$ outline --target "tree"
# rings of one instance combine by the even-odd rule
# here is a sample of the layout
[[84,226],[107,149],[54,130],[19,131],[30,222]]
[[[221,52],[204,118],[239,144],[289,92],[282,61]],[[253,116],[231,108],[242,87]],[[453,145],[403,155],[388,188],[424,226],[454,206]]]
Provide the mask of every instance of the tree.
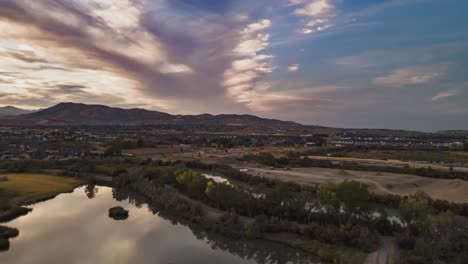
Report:
[[281,167],[285,167],[289,165],[289,159],[286,157],[281,157],[276,160],[279,166],[280,165]]
[[176,180],[182,188],[184,190],[188,193],[189,196],[192,196],[201,198],[205,196],[205,191],[206,185],[208,181],[207,179],[198,173],[194,171],[183,170],[179,170],[174,173]]
[[216,203],[216,207],[219,208],[220,208],[220,203],[223,196],[223,195],[220,188],[219,189],[217,185],[215,182],[211,181],[209,181],[206,186],[205,191],[206,196],[212,201]]
[[416,194],[409,197],[405,200],[402,200],[400,204],[399,210],[402,222],[406,225],[408,232],[413,234],[417,234],[424,230],[427,227],[429,220],[428,216],[429,212],[429,200],[427,194],[422,191],[418,191]]
[[[435,251],[445,259],[465,257],[465,260],[468,253],[468,220],[464,217],[454,214],[450,211],[448,211],[437,215],[433,222],[434,229],[432,237],[435,237],[434,241],[437,241],[437,248],[432,250]],[[461,252],[467,252],[465,255],[459,254]],[[462,263],[461,261],[454,263]]]
[[340,205],[340,201],[338,198],[337,193],[338,187],[336,184],[332,183],[328,183],[324,185],[321,185],[317,192],[317,197],[321,205],[331,209],[339,209]]
[[368,208],[369,194],[366,185],[356,181],[347,181],[347,180],[338,185],[337,196],[344,206],[345,211],[349,218],[352,214],[356,214],[362,216],[368,211],[369,207]]
[[338,185],[334,183],[326,183],[328,184],[321,185],[318,190],[317,193],[317,198],[319,202],[324,208],[327,212],[329,212],[333,215],[337,216],[341,227],[341,215],[340,208],[341,210],[340,201],[337,194],[338,186]]
[[256,161],[261,164],[267,166],[275,166],[276,164],[276,160],[274,156],[270,153],[266,153],[262,152],[263,153],[258,154],[256,158]]

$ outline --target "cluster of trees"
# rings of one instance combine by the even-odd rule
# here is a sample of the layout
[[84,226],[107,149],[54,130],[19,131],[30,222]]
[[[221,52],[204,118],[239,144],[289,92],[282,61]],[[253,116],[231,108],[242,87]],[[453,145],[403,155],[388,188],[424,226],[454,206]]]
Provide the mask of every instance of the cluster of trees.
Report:
[[337,216],[341,225],[342,219],[344,216],[344,221],[349,222],[352,217],[361,218],[370,218],[369,214],[371,211],[369,200],[369,194],[366,185],[355,181],[345,181],[339,184],[330,183],[320,186],[317,193],[318,200],[323,207],[323,209]]
[[200,200],[205,200],[205,189],[207,188],[208,180],[195,171],[185,170],[179,170],[174,173],[174,176],[178,184],[182,191],[190,197],[199,199]]
[[104,153],[105,156],[110,156],[119,155],[121,154],[123,149],[134,149],[146,147],[150,147],[154,146],[154,145],[144,141],[142,138],[135,140],[127,140],[117,139],[112,141],[107,144]]
[[[256,218],[260,221],[265,218],[270,225],[260,224],[249,226],[245,231],[249,234],[255,234],[263,232],[283,231],[292,232],[318,240],[324,243],[332,243],[368,250],[372,249],[371,245],[377,245],[377,230],[378,222],[370,216],[370,208],[367,189],[362,185],[356,182],[345,182],[334,187],[327,185],[317,192],[320,204],[314,203],[314,193],[306,191],[300,191],[292,184],[278,182],[271,188],[259,188],[263,193],[252,193],[244,190],[238,186],[215,182],[206,178],[197,172],[187,169],[174,171],[175,185],[181,192],[190,197],[206,203],[213,207],[230,213],[229,222],[236,223],[234,215]],[[368,221],[372,221],[371,228],[362,233],[355,231],[364,228]],[[368,243],[363,242],[364,237],[355,237],[361,234],[366,234]],[[326,208],[326,210],[312,210],[315,208]],[[303,229],[300,225],[305,225],[310,227]],[[339,208],[343,205],[344,213]],[[325,226],[328,228],[319,228],[318,226]],[[263,225],[262,229],[255,228]],[[336,220],[329,219],[336,216]],[[335,236],[336,232],[342,235]],[[317,221],[315,225],[310,225]]]
[[251,162],[256,162],[265,166],[278,167],[285,167],[289,165],[289,161],[288,157],[280,157],[278,158],[274,157],[271,153],[267,153],[263,152],[256,155],[254,154],[250,154],[244,155],[241,159],[241,160]]
[[431,214],[430,200],[426,194],[419,190],[416,194],[401,202],[399,212],[402,221],[404,225],[404,229],[401,233],[397,233],[400,247],[404,250],[402,255],[401,262],[405,264],[416,263],[465,263],[468,258],[468,223],[466,218],[456,215],[449,211],[436,215]]
[[255,142],[248,137],[235,137],[233,138],[217,138],[211,139],[206,142],[205,146],[221,148],[225,148],[244,147],[257,146],[261,146],[264,144],[260,141]]
[[[455,214],[462,216],[468,216],[468,203],[460,203],[450,202],[445,200],[433,199],[431,197],[427,197],[429,206],[434,213],[442,213],[447,211],[451,211]],[[370,199],[374,202],[382,205],[388,208],[398,209],[402,201],[407,199],[407,197],[403,197],[396,195],[386,194],[382,194],[370,193]]]

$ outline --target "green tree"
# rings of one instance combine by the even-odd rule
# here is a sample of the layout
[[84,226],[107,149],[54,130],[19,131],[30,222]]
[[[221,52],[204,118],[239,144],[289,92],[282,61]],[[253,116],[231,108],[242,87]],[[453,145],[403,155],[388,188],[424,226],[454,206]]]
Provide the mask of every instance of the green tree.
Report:
[[201,198],[205,197],[205,191],[208,180],[204,177],[198,173],[194,171],[183,170],[179,170],[174,173],[176,180],[182,188],[185,192],[186,191],[189,196],[193,196]]
[[340,206],[340,202],[337,195],[338,186],[336,184],[332,183],[326,183],[328,184],[321,185],[317,192],[317,197],[321,205],[333,209],[338,209]]
[[399,211],[402,222],[406,225],[408,232],[413,234],[417,234],[427,228],[429,220],[428,216],[429,212],[429,200],[427,195],[422,191],[418,191],[416,194],[411,196],[407,199],[400,202]]
[[337,194],[338,186],[338,185],[334,183],[326,183],[328,184],[321,185],[318,190],[317,193],[317,198],[319,202],[325,209],[326,210],[334,215],[339,218],[338,219],[341,227],[341,217],[340,206],[341,208],[340,201]]
[[352,214],[363,215],[368,211],[369,207],[369,194],[367,188],[367,186],[359,182],[355,181],[345,181],[338,185],[337,191],[337,195],[338,199],[342,202],[345,211],[349,218]]

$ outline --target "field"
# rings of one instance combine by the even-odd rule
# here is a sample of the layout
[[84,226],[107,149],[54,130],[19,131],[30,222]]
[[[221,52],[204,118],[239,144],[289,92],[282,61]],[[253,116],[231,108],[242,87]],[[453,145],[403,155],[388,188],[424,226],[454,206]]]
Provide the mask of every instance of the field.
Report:
[[299,152],[312,149],[313,148],[299,147],[277,147],[273,146],[251,147],[246,148],[244,147],[229,148],[231,149],[217,148],[199,147],[188,145],[175,145],[171,146],[161,146],[153,148],[145,148],[126,150],[122,152],[132,154],[139,158],[149,158],[163,160],[189,160],[198,159],[204,162],[210,163],[211,162],[217,162],[226,163],[226,160],[231,160],[227,163],[232,163],[237,158],[247,154],[256,154],[263,152],[271,153],[276,156],[283,156],[290,151]]
[[[375,158],[363,158],[341,157],[335,157],[313,156],[308,156],[308,158],[315,160],[324,160],[342,162],[353,162],[357,163],[361,165],[374,166],[387,166],[398,167],[402,168],[406,166],[410,168],[431,168],[435,170],[443,171],[448,172],[451,168],[447,166],[438,165],[430,164],[418,163],[407,161],[388,159],[383,160]],[[453,171],[468,172],[468,167],[452,167]]]
[[340,153],[340,157],[341,156],[349,158],[368,159],[389,160],[416,161],[434,162],[455,163],[468,164],[468,152],[460,152],[438,151],[410,150],[354,150],[351,151]]
[[468,189],[468,182],[461,180],[453,180],[426,178],[414,175],[400,174],[380,172],[343,170],[337,169],[313,168],[294,168],[289,170],[260,168],[252,167],[239,167],[242,169],[247,169],[247,172],[253,175],[293,182],[306,185],[315,185],[330,182],[340,182],[344,180],[352,180],[359,181],[369,186],[369,189],[373,192],[381,194],[406,195],[415,194],[418,190],[422,190],[433,198],[460,203],[468,203],[468,195],[465,194]]
[[60,193],[71,191],[80,184],[80,181],[74,178],[63,177],[40,174],[0,174],[0,178],[6,177],[9,180],[0,182],[0,202],[3,204],[17,205],[43,197]]

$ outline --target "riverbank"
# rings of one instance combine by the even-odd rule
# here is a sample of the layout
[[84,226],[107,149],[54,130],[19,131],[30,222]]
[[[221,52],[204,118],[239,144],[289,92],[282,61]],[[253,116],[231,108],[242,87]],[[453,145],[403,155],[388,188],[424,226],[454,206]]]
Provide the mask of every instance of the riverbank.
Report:
[[0,223],[9,221],[26,214],[31,210],[23,206],[51,199],[62,193],[71,192],[77,187],[83,184],[82,180],[75,178],[41,174],[19,174],[12,173],[8,174],[0,174],[0,177],[6,180],[0,182]]

